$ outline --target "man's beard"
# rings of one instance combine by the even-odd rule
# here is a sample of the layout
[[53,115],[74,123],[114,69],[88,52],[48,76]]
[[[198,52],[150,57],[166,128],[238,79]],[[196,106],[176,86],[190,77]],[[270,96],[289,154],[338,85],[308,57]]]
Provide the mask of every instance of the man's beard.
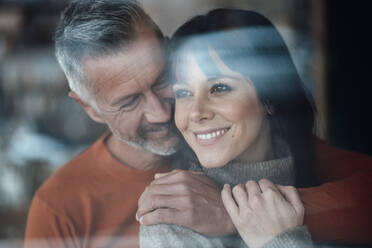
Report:
[[[168,144],[169,140],[174,139],[178,139],[177,131],[175,126],[172,121],[168,123],[154,124],[150,124],[146,123],[139,126],[136,133],[137,133],[136,137],[130,137],[126,136],[118,130],[110,128],[112,132],[115,137],[133,147],[147,151],[157,155],[163,156],[167,156],[172,155],[177,152],[179,146],[179,142],[174,142],[177,144],[171,145]],[[149,132],[155,132],[164,128],[168,129],[168,133],[163,137],[159,138],[155,138],[147,137]]]

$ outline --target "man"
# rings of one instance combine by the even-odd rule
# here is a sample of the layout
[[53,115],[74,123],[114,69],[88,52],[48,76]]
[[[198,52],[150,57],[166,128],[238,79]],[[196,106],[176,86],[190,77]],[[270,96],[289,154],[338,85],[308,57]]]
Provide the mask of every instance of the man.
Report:
[[[163,79],[164,63],[163,36],[158,28],[134,1],[116,0],[99,0],[94,1],[80,0],[71,3],[64,12],[56,33],[56,52],[57,58],[67,77],[71,91],[69,96],[78,102],[93,121],[107,124],[111,132],[98,140],[84,152],[65,165],[49,178],[37,192],[30,209],[26,231],[25,247],[137,247],[139,225],[135,218],[139,196],[156,176],[156,182],[147,187],[145,193],[150,195],[147,199],[140,202],[139,216],[150,212],[152,219],[144,216],[142,220],[148,224],[158,222],[177,223],[206,234],[215,235],[231,234],[235,232],[232,223],[223,207],[219,190],[214,183],[198,173],[174,171],[168,174],[160,174],[169,172],[172,156],[176,151],[179,142],[172,125],[172,95],[170,87]],[[315,190],[315,193],[308,193],[310,201],[309,208],[313,207],[321,190]],[[316,222],[318,214],[308,220]],[[170,209],[176,200],[178,206]],[[164,190],[167,194],[158,194]],[[325,231],[332,227],[326,226]]]
[[[176,152],[179,141],[172,122],[173,95],[170,86],[163,77],[165,63],[164,40],[162,33],[136,2],[128,0],[78,0],[70,3],[63,13],[55,35],[56,56],[68,80],[70,91],[69,96],[77,102],[94,121],[107,124],[110,132],[99,139],[85,151],[63,166],[40,187],[34,197],[29,213],[26,230],[25,247],[136,247],[138,243],[139,224],[135,218],[138,200],[141,194],[153,179],[155,174],[170,171],[171,155]],[[215,224],[229,218],[221,202],[219,190],[214,183],[202,175],[189,173],[188,182],[182,186],[197,185],[202,189],[205,184],[209,184],[209,190],[204,190],[205,194],[215,193],[217,206],[214,213],[221,217],[215,219]],[[193,203],[189,201],[185,206],[191,209]],[[214,226],[209,222],[205,221],[206,226]]]
[[79,103],[92,120],[106,124],[111,132],[101,138],[85,151],[57,171],[37,192],[33,200],[28,219],[25,243],[27,247],[136,247],[139,223],[135,220],[138,198],[157,172],[164,172],[169,170],[170,155],[175,153],[179,141],[175,133],[172,120],[172,92],[168,83],[163,80],[163,72],[165,63],[162,32],[134,1],[109,1],[76,1],[71,3],[64,12],[56,32],[55,41],[57,58],[67,77],[71,91],[68,95]]

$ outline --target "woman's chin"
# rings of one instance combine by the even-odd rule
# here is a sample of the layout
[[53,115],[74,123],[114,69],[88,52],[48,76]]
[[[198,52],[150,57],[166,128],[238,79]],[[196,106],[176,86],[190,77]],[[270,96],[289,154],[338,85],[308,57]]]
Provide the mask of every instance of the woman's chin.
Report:
[[221,159],[217,159],[209,157],[205,158],[198,158],[202,166],[206,168],[220,168],[226,165],[229,161],[226,161]]

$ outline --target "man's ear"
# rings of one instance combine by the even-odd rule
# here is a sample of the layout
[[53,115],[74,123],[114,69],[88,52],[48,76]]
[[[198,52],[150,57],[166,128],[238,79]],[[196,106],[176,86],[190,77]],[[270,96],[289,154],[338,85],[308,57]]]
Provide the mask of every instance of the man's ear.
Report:
[[104,124],[105,122],[97,112],[97,111],[88,104],[83,101],[75,92],[71,91],[68,93],[69,97],[73,99],[79,104],[92,120],[98,123],[102,123]]

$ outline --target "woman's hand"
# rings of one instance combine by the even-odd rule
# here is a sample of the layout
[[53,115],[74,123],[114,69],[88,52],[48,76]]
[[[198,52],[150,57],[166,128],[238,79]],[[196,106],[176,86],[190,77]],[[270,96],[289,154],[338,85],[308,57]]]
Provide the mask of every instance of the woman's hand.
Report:
[[240,235],[249,247],[254,248],[261,247],[266,243],[285,231],[299,225],[302,225],[304,217],[304,208],[297,191],[294,187],[275,185],[270,181],[266,179],[262,179],[257,183],[254,181],[248,181],[245,186],[241,184],[234,187],[231,192],[230,185],[225,185],[222,191],[222,198],[224,205]]

